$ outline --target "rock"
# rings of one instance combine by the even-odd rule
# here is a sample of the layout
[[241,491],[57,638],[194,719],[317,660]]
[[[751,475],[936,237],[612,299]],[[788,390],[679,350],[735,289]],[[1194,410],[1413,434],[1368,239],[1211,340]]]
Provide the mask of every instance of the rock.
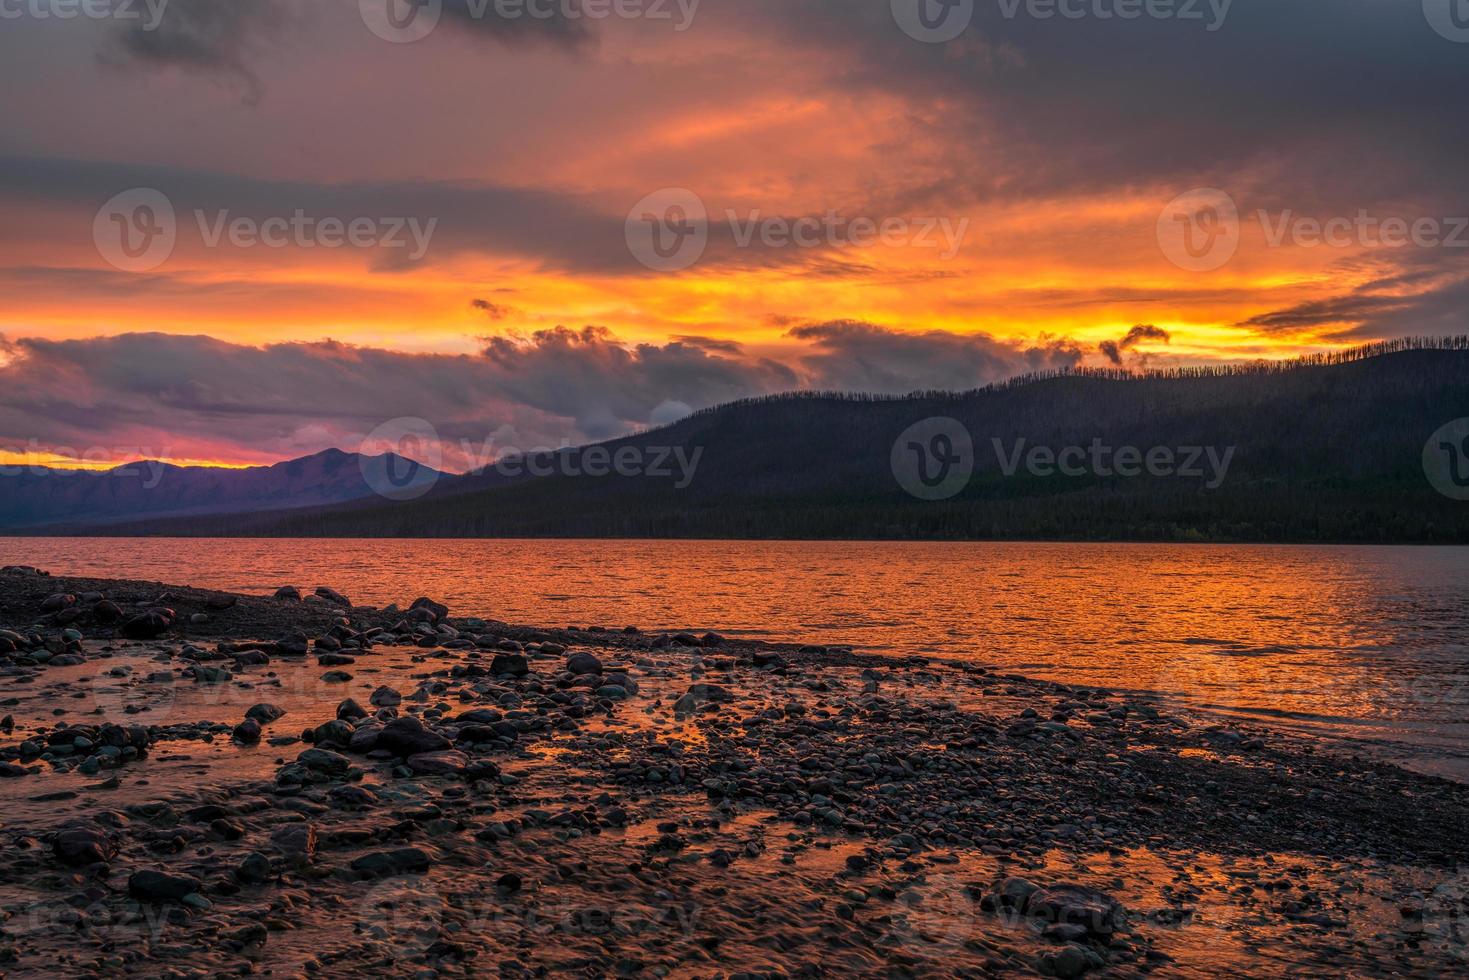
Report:
[[275,705],[267,703],[258,703],[246,711],[246,718],[253,720],[262,725],[268,724],[277,720],[286,714],[285,710]]
[[128,890],[133,897],[145,902],[181,902],[187,895],[199,893],[203,886],[199,879],[188,875],[177,875],[154,870],[142,870],[131,875],[128,882]]
[[54,594],[43,600],[40,608],[42,613],[54,613],[74,606],[77,602],[77,596],[70,594]]
[[591,653],[579,652],[571,655],[567,661],[567,670],[576,675],[583,675],[600,674],[604,673],[602,661]]
[[347,698],[337,707],[336,716],[339,720],[354,721],[368,717],[368,712],[352,698]]
[[309,823],[287,825],[277,829],[271,835],[271,846],[282,855],[288,863],[299,865],[308,864],[316,859],[318,844],[318,836],[315,826]]
[[427,872],[432,864],[432,860],[426,852],[418,848],[405,848],[396,850],[372,852],[362,856],[353,861],[351,865],[352,869],[362,875],[373,878],[386,876]]
[[753,663],[756,668],[780,668],[786,666],[786,661],[780,654],[772,651],[756,651],[753,656]]
[[13,763],[5,762],[0,762],[0,778],[21,778],[31,775],[31,771],[24,767]]
[[396,707],[401,703],[402,697],[400,693],[390,687],[382,686],[373,692],[370,698],[370,704],[379,707]]
[[114,602],[107,600],[103,600],[96,603],[92,609],[93,619],[100,624],[111,624],[122,618],[123,614],[122,608]]
[[122,635],[127,638],[145,640],[154,639],[166,632],[172,627],[175,617],[171,609],[152,609],[126,621],[121,628]]
[[1039,886],[1022,877],[1010,877],[1001,883],[996,893],[999,904],[1002,908],[1024,910],[1032,895],[1039,890]]
[[1029,897],[1025,909],[1027,915],[1051,923],[1083,925],[1094,936],[1109,937],[1125,919],[1126,910],[1120,903],[1104,893],[1088,887],[1074,884],[1063,884],[1040,888]]
[[225,683],[233,679],[232,672],[222,667],[205,665],[200,664],[193,667],[192,672],[196,683],[205,684],[214,684]]
[[344,776],[351,767],[351,761],[346,757],[335,752],[316,748],[304,750],[297,758],[297,763],[313,771],[336,777]]
[[333,684],[349,683],[355,677],[349,672],[342,670],[331,670],[323,674],[321,679],[324,683]]
[[275,645],[277,653],[282,656],[291,657],[303,657],[307,655],[309,648],[309,641],[305,634],[299,630],[291,633],[277,640]]
[[316,727],[313,731],[311,741],[318,747],[330,746],[347,747],[350,743],[355,730],[351,724],[341,719],[335,719]]
[[53,841],[53,852],[63,864],[73,867],[82,867],[107,862],[119,852],[120,842],[117,836],[91,823],[78,823],[65,826],[58,831]]
[[261,884],[269,880],[272,874],[271,863],[265,855],[258,852],[251,852],[244,857],[236,868],[235,875],[238,880],[251,884]]
[[350,610],[353,607],[351,601],[345,596],[333,589],[324,586],[315,589],[315,595],[333,604]]
[[243,744],[252,745],[258,743],[262,736],[262,730],[258,721],[248,718],[233,728],[232,737]]
[[327,794],[336,808],[351,810],[366,810],[375,807],[380,801],[378,795],[366,787],[348,784],[334,787]]
[[327,653],[323,654],[318,654],[318,666],[336,667],[352,665],[356,663],[356,658],[349,655],[337,653]]
[[302,596],[299,588],[292,586],[284,586],[275,591],[274,598],[288,600],[300,601]]
[[416,774],[423,775],[452,776],[462,776],[468,768],[470,759],[464,753],[456,751],[440,751],[413,755],[407,758],[407,764]]
[[692,633],[682,632],[672,636],[672,642],[677,645],[688,647],[699,647],[701,643],[700,639]]
[[382,730],[380,727],[373,726],[359,727],[354,731],[349,742],[348,751],[359,754],[364,754],[374,751],[377,746],[377,742]]
[[513,872],[509,872],[499,877],[496,882],[496,887],[502,891],[510,893],[519,892],[523,886],[523,881],[520,875]]
[[452,749],[452,743],[445,737],[427,729],[419,719],[412,717],[392,719],[380,732],[376,741],[376,748],[388,750],[399,756],[407,757]]
[[220,593],[211,595],[205,599],[205,603],[206,608],[216,611],[223,611],[235,607],[238,603],[238,597],[234,595]]
[[410,610],[425,610],[433,615],[432,622],[437,623],[442,622],[448,617],[449,611],[447,606],[433,601],[427,598],[419,598],[410,606]]
[[1056,953],[1043,956],[1042,963],[1047,972],[1063,980],[1072,980],[1083,975],[1096,965],[1100,965],[1089,951],[1076,945],[1070,945]]
[[529,665],[528,658],[521,654],[500,653],[494,657],[491,668],[493,674],[520,677],[529,675]]

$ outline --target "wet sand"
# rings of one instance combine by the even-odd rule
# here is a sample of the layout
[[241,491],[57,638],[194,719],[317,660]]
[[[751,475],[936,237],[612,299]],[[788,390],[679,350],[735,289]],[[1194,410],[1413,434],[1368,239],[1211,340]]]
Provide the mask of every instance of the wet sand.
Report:
[[354,608],[346,599],[246,597],[151,583],[56,578],[0,573],[0,792],[6,860],[0,867],[0,967],[13,976],[345,975],[818,976],[1279,976],[1440,976],[1469,966],[1469,787],[1338,753],[1299,735],[1204,717],[1158,699],[1003,675],[978,664],[862,656],[840,649],[735,641],[700,632],[651,634],[608,623],[544,629],[460,618],[430,602],[413,611]]

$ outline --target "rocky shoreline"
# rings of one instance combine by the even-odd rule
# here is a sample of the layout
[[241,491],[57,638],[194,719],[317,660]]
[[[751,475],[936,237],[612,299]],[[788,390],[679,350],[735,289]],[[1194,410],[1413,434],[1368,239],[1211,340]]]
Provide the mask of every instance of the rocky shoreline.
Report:
[[6,860],[0,868],[0,969],[14,976],[336,975],[370,970],[393,976],[971,976],[1442,975],[1469,966],[1469,787],[1352,757],[1264,729],[1214,724],[1154,699],[999,674],[979,664],[865,656],[848,650],[737,641],[706,632],[651,633],[620,626],[533,628],[459,616],[427,598],[384,609],[362,608],[328,587],[249,597],[154,583],[64,578],[15,567],[0,571],[0,778]]

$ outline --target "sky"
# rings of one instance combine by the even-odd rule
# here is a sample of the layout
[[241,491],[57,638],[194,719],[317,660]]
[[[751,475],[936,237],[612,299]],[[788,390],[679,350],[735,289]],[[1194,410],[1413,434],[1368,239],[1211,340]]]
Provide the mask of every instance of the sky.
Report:
[[506,452],[608,439],[736,398],[799,389],[967,389],[1032,371],[1079,366],[1137,369],[1296,356],[1402,336],[1464,333],[1469,290],[1468,15],[1459,0],[424,0],[80,0],[0,0],[0,435],[0,458],[105,467],[142,456],[231,465],[270,463],[334,447],[372,450],[384,432],[427,431],[447,469]]

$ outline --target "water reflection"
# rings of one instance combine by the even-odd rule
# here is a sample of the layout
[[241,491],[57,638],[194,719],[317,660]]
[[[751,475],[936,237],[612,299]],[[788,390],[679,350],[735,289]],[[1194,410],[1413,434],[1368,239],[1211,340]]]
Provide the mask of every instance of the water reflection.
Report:
[[1240,712],[1339,737],[1420,749],[1419,767],[1454,768],[1469,751],[1469,613],[1461,596],[1469,561],[1467,549],[1177,546],[1173,545],[567,541],[174,541],[158,539],[0,539],[0,563],[35,564],[61,574],[146,578],[265,594],[282,584],[331,584],[361,603],[382,605],[430,594],[458,612],[528,623],[715,629],[730,635],[779,637],[893,653],[966,658],[1020,672],[1091,685],[1167,692],[1202,712]]

